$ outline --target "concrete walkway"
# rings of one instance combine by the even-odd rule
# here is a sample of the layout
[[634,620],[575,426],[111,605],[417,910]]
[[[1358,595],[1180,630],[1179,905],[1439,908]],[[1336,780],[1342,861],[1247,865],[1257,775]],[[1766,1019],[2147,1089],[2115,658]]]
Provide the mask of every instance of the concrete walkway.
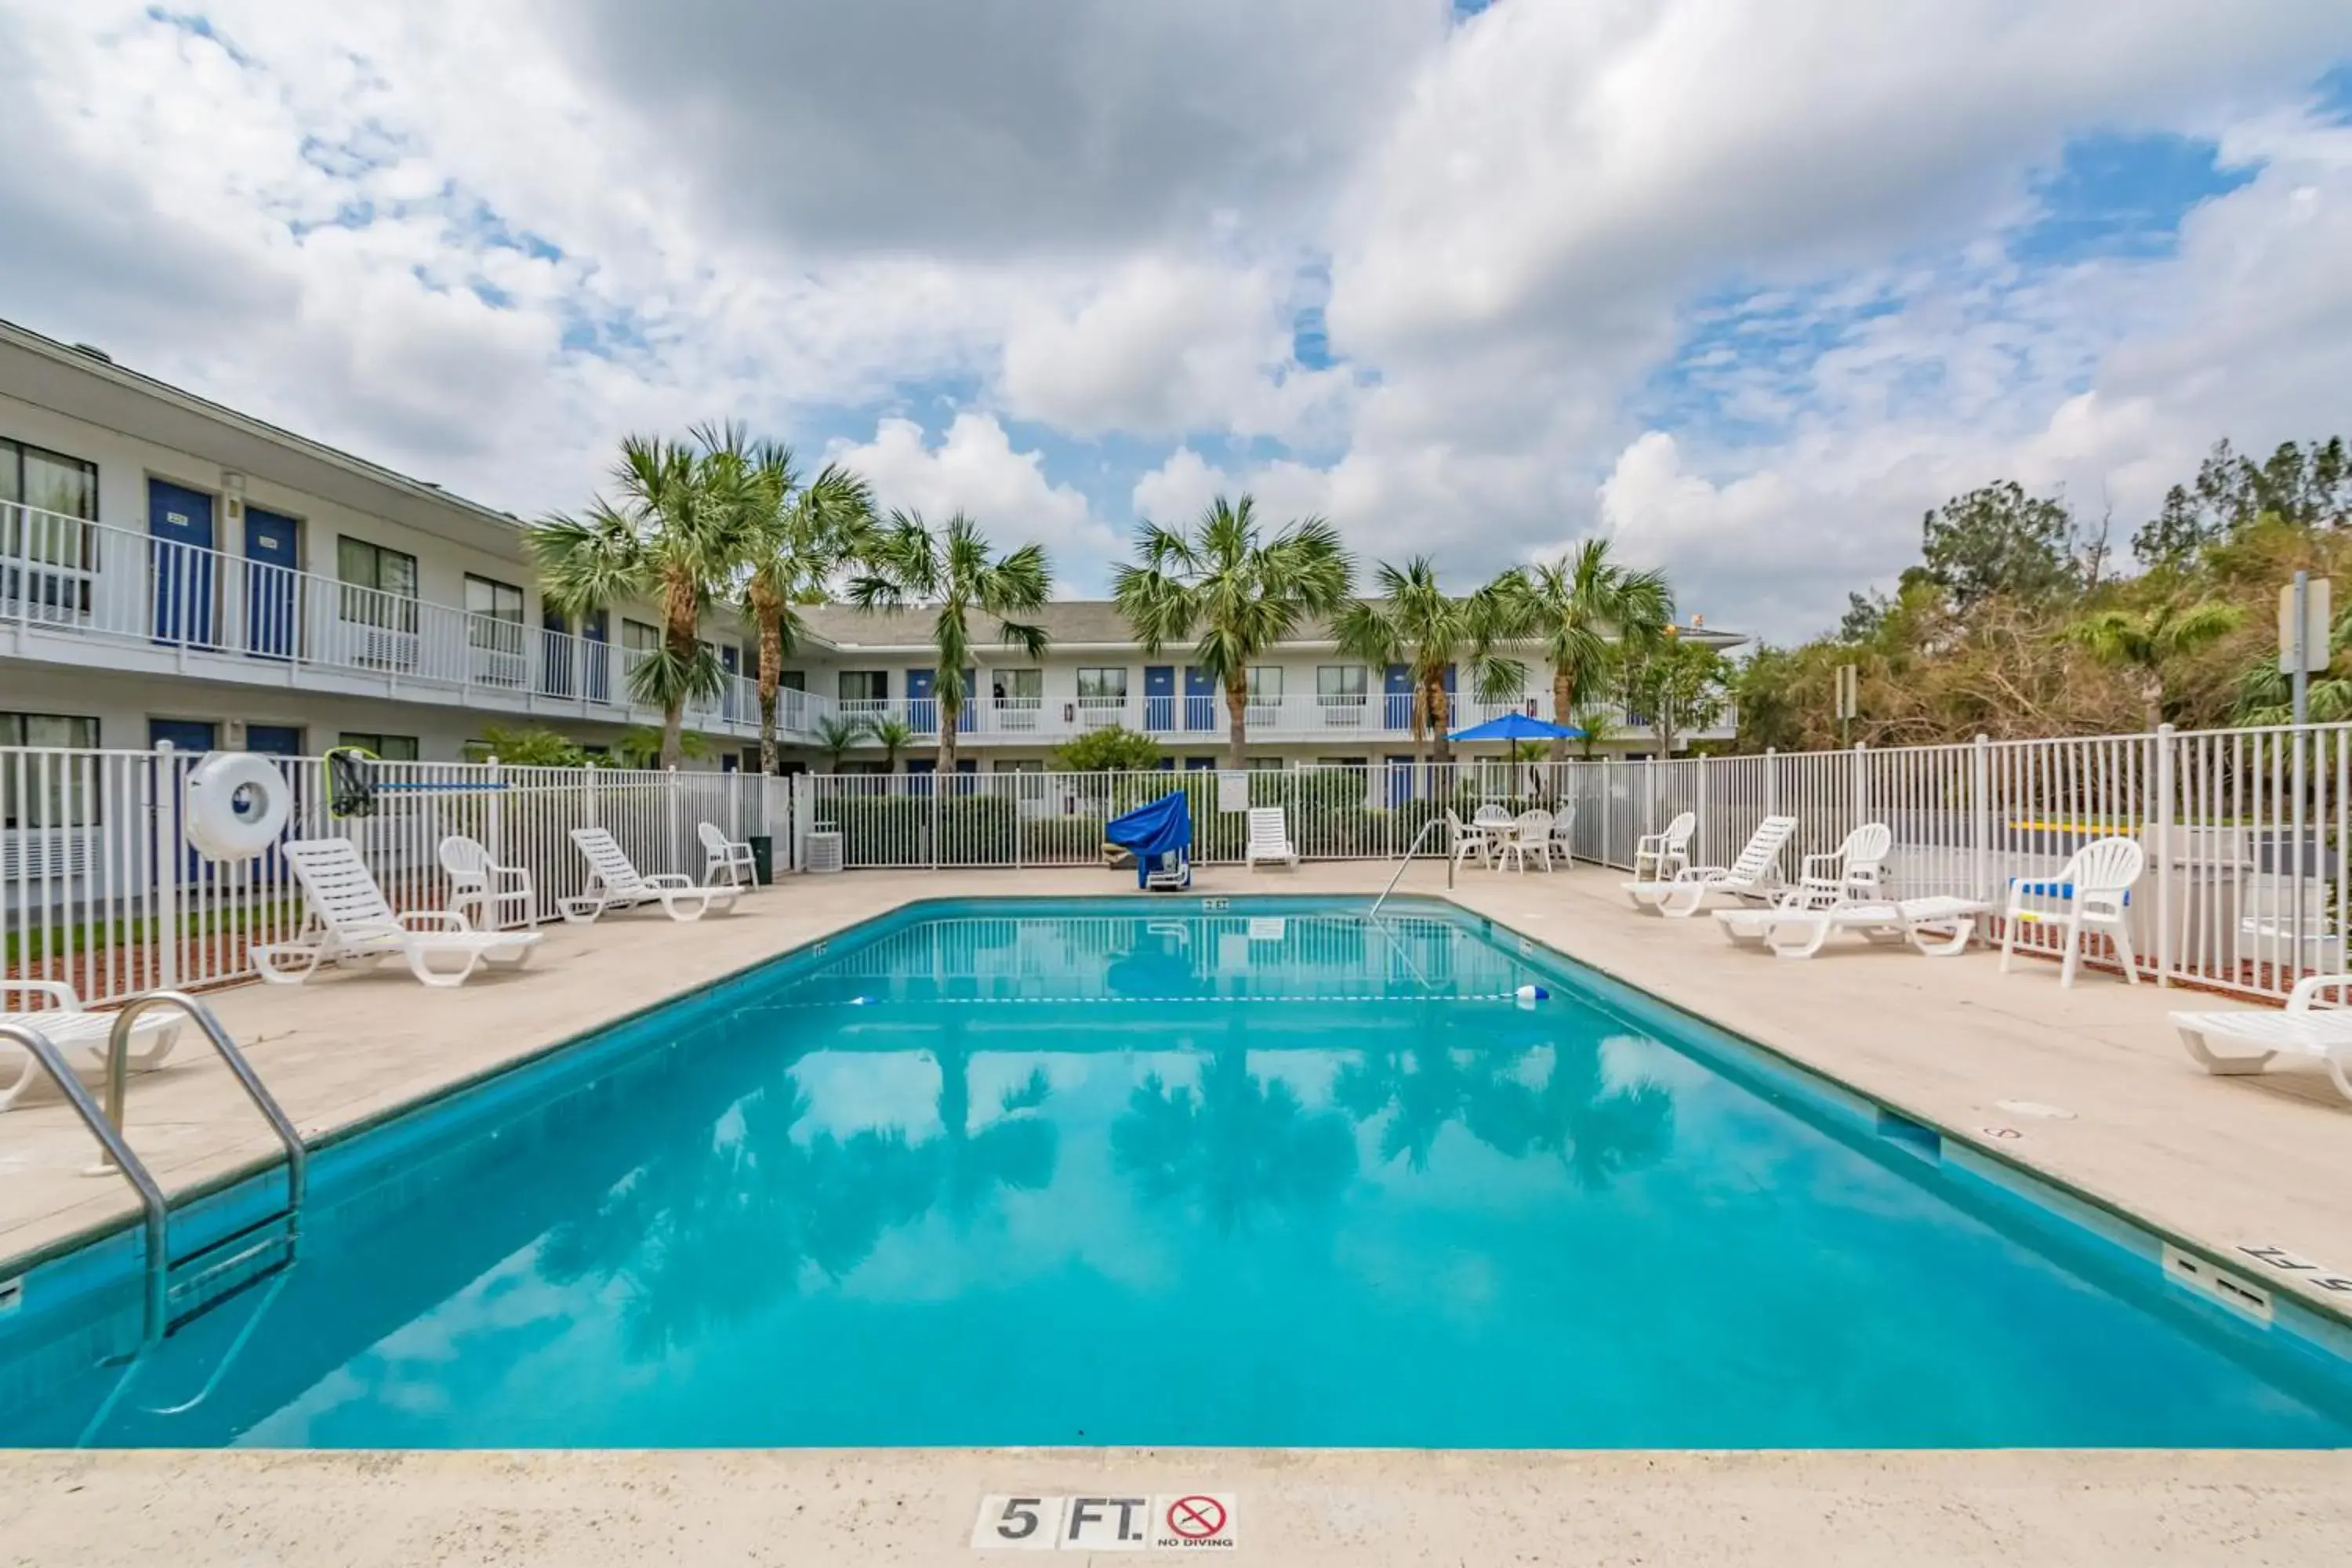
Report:
[[[2318,1562],[2352,1549],[2352,1457],[2335,1455],[1793,1455],[793,1453],[353,1456],[222,1453],[0,1456],[0,1562],[966,1562],[973,1514],[983,1492],[1240,1491],[1244,1560],[1271,1563],[1601,1563]],[[2064,993],[2046,963],[2001,977],[1990,953],[1937,961],[1846,942],[1808,963],[1732,951],[1709,921],[1667,921],[1631,911],[1608,870],[1546,875],[1465,872],[1456,900],[1876,1097],[2224,1256],[2254,1244],[2352,1270],[2352,1109],[2310,1078],[2210,1079],[2189,1065],[2162,1017],[2168,1006],[2227,1005],[2095,974]],[[331,975],[300,990],[249,986],[218,994],[216,1007],[309,1135],[364,1121],[782,951],[921,897],[1132,893],[1132,880],[1105,872],[859,873],[795,880],[747,900],[742,913],[684,927],[644,916],[552,930],[531,969],[451,992],[425,990],[398,970]],[[131,1212],[121,1182],[83,1176],[91,1145],[60,1104],[0,1117],[0,1256],[53,1246]],[[271,1156],[271,1144],[223,1069],[195,1051],[131,1090],[132,1142],[175,1189]],[[1385,865],[1312,865],[1295,874],[1203,871],[1198,892],[1366,892],[1386,879]],[[2249,1260],[2245,1272],[2342,1310],[2341,1300]],[[1443,868],[1424,866],[1405,890],[1444,895]]]

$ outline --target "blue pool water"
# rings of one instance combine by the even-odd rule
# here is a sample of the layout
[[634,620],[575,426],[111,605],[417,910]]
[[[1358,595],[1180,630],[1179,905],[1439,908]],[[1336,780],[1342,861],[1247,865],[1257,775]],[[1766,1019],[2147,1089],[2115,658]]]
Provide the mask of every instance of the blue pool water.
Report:
[[1337,901],[1141,902],[928,905],[777,963],[324,1151],[302,1260],[192,1321],[135,1368],[93,1365],[95,1342],[132,1323],[122,1243],[37,1271],[0,1330],[0,1441],[20,1444],[362,1446],[982,1445],[1682,1446],[2342,1445],[2352,1432],[2346,1364],[2285,1320],[2265,1328],[2163,1281],[2147,1239],[2085,1225],[1746,1046],[1461,912],[1412,905],[1378,926]]

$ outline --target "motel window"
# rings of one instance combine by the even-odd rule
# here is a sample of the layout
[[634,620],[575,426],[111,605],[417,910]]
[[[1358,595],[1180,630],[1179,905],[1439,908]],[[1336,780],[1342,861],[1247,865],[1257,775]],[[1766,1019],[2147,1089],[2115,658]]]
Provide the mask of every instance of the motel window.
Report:
[[1368,669],[1363,666],[1320,666],[1317,672],[1318,703],[1324,707],[1360,706],[1366,702]]
[[1076,694],[1080,701],[1103,704],[1122,703],[1127,700],[1129,670],[1124,667],[1081,667],[1076,673]]
[[[28,757],[0,759],[0,825],[9,828],[93,824],[99,820],[99,768],[72,759]],[[0,711],[0,747],[93,750],[99,745],[99,721],[93,717]]]
[[524,595],[520,587],[468,574],[465,577],[466,607],[469,615],[518,625],[524,621]]
[[413,762],[419,760],[419,742],[416,737],[368,732],[341,731],[339,736],[339,745],[361,748],[381,760]]
[[1042,703],[1043,689],[1042,670],[1036,668],[997,669],[991,674],[990,696],[992,700],[1030,709],[1037,708]]
[[879,703],[887,700],[888,694],[888,672],[885,670],[844,670],[839,672],[837,679],[837,693],[839,700],[845,703],[852,702]]
[[1281,667],[1257,666],[1248,668],[1248,700],[1253,704],[1279,704],[1285,694],[1285,668]]
[[[91,529],[84,525],[97,519],[97,469],[94,464],[16,441],[0,437],[0,554],[83,573],[93,569],[95,544]],[[36,604],[54,609],[89,610],[89,583],[60,574],[36,574],[30,579]],[[24,592],[13,579],[0,580],[0,599],[15,598]]]
[[344,535],[338,539],[337,556],[338,578],[344,587],[339,614],[345,622],[414,633],[416,629],[417,562],[415,556]]
[[622,624],[622,649],[633,665],[637,657],[653,653],[658,648],[660,640],[658,629],[648,624],[625,618]]

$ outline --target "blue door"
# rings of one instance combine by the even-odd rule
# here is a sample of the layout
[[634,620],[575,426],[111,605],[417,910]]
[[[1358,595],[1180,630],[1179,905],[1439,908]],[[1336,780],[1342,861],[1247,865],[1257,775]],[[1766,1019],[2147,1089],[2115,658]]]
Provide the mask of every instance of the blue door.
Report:
[[1218,759],[1212,757],[1192,756],[1185,759],[1185,770],[1189,772],[1212,771],[1219,767]]
[[213,497],[158,479],[149,479],[149,498],[154,640],[209,646],[213,638],[216,584],[213,552],[215,542]]
[[246,511],[244,532],[244,597],[247,619],[246,650],[258,657],[290,659],[297,653],[296,574],[299,567],[298,520],[248,505]]
[[908,669],[906,689],[907,715],[908,725],[919,733],[936,732],[936,668],[926,668]]
[[[957,729],[959,733],[969,733],[974,729],[978,700],[977,668],[966,668],[961,673],[961,700],[958,710]],[[958,772],[968,771],[959,762]]]
[[1216,728],[1214,685],[1200,667],[1187,666],[1184,674],[1184,719],[1182,727],[1189,731],[1209,731]]
[[167,743],[182,753],[200,756],[214,750],[216,743],[216,726],[210,722],[157,719],[151,719],[149,725],[151,748]]
[[1144,670],[1145,727],[1148,731],[1164,731],[1174,728],[1175,670],[1173,666],[1147,666]]
[[581,651],[585,668],[583,672],[583,693],[590,700],[602,703],[610,701],[612,689],[608,643],[608,616],[606,611],[600,609],[583,616],[581,630]]
[[1450,664],[1444,668],[1442,685],[1445,695],[1447,711],[1445,728],[1448,731],[1464,727],[1456,698],[1456,666]]
[[249,724],[246,728],[246,750],[257,753],[277,756],[301,756],[304,730],[299,726]]
[[1386,757],[1388,778],[1386,796],[1388,805],[1392,809],[1413,796],[1416,759],[1411,756],[1392,755]]
[[1408,668],[1402,664],[1391,664],[1386,667],[1383,684],[1383,729],[1399,731],[1409,731],[1412,721],[1412,683]]
[[541,671],[541,691],[552,696],[568,697],[574,694],[573,651],[567,619],[562,612],[551,607],[543,608]]

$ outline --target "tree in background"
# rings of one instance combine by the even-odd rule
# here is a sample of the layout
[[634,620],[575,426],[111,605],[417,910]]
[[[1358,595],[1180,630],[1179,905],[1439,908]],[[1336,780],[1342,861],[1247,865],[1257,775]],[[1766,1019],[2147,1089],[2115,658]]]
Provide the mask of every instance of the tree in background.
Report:
[[717,600],[730,595],[749,552],[751,507],[742,489],[753,481],[742,464],[709,461],[710,452],[690,444],[630,435],[613,472],[614,499],[596,498],[583,517],[553,513],[530,527],[529,540],[546,601],[566,615],[586,615],[632,598],[644,598],[659,605],[661,641],[625,672],[633,698],[664,711],[660,765],[676,766],[683,760],[682,722],[686,705],[717,696],[724,676],[715,650],[698,637],[702,616]]
[[630,769],[649,769],[678,766],[678,762],[665,762],[665,748],[674,742],[679,762],[706,760],[712,752],[708,738],[696,731],[685,731],[675,737],[667,736],[663,731],[646,727],[633,727],[613,742],[608,753],[613,766]]
[[864,717],[835,714],[826,714],[818,718],[813,728],[812,737],[816,748],[826,756],[828,772],[838,773],[846,754],[868,736],[870,726]]
[[1964,614],[1986,600],[2000,595],[2034,602],[2071,594],[2081,587],[2082,571],[2074,557],[2074,521],[2062,499],[2029,496],[2014,480],[2003,480],[1955,498],[1924,517],[1922,575],[1944,592],[1956,610]]
[[1119,565],[1114,576],[1114,600],[1148,655],[1193,637],[1191,661],[1223,689],[1228,711],[1228,766],[1239,769],[1245,762],[1245,718],[1250,668],[1311,619],[1338,614],[1352,588],[1353,568],[1335,529],[1318,517],[1293,521],[1268,538],[1262,538],[1252,496],[1243,495],[1237,503],[1217,497],[1187,532],[1146,521],[1138,534],[1139,561]]
[[750,504],[748,561],[740,594],[741,608],[756,633],[761,770],[771,775],[777,771],[776,719],[783,661],[796,650],[805,630],[799,606],[823,600],[829,584],[856,557],[875,522],[871,489],[854,471],[832,463],[803,484],[790,447],[775,443],[747,444],[739,430],[730,426],[712,444],[725,460],[748,466],[751,483],[730,488]]
[[[1496,579],[1511,639],[1538,646],[1553,668],[1552,716],[1555,722],[1570,726],[1577,709],[1591,704],[1606,689],[1613,666],[1612,643],[1643,647],[1664,636],[1673,614],[1673,598],[1663,572],[1632,570],[1612,560],[1608,541],[1590,538],[1572,552]],[[1564,760],[1567,742],[1564,736],[1551,742],[1550,760]]]
[[1580,759],[1588,761],[1593,759],[1597,748],[1615,736],[1621,727],[1618,718],[1620,710],[1612,700],[1597,699],[1575,710],[1569,722],[1583,733],[1579,742]]
[[897,773],[899,752],[911,747],[917,738],[916,731],[902,716],[885,713],[868,716],[865,721],[866,736],[885,750],[886,773]]
[[479,761],[494,758],[501,764],[518,766],[577,767],[588,765],[590,759],[583,748],[569,738],[543,727],[510,729],[496,725],[485,725],[479,744],[467,746],[467,752],[480,752]]
[[1703,729],[1719,719],[1729,698],[1730,665],[1716,648],[1677,637],[1667,637],[1650,647],[1630,649],[1626,662],[1627,700],[1637,716],[1648,723],[1663,755],[1672,756],[1677,737],[1694,729]]
[[942,774],[955,772],[959,721],[968,698],[963,672],[974,658],[975,638],[972,622],[975,612],[995,619],[999,640],[1034,660],[1043,658],[1050,642],[1043,626],[1013,618],[1043,609],[1050,594],[1052,571],[1043,546],[1032,542],[998,557],[971,519],[959,511],[935,531],[917,511],[897,511],[887,527],[872,533],[860,551],[865,571],[850,583],[849,600],[865,611],[930,608],[933,612],[929,632],[939,738],[938,768]]
[[2143,609],[2107,608],[2073,625],[2068,634],[2102,663],[2125,669],[2139,683],[2144,729],[2152,731],[2164,721],[2166,700],[2166,668],[2175,661],[2212,644],[2236,629],[2246,617],[2239,606],[2210,599],[2186,605],[2170,599]]
[[1430,747],[1429,760],[1441,767],[1450,760],[1448,670],[1467,663],[1481,701],[1501,701],[1518,696],[1524,686],[1525,668],[1504,650],[1524,620],[1517,597],[1524,591],[1515,574],[1507,574],[1464,598],[1450,595],[1441,587],[1429,557],[1420,555],[1400,567],[1383,562],[1377,569],[1380,597],[1349,603],[1333,625],[1340,650],[1377,666],[1404,665],[1414,694],[1411,718],[1412,738]]
[[1051,768],[1064,772],[1108,772],[1153,770],[1159,766],[1162,751],[1156,738],[1115,724],[1089,731],[1069,741],[1051,752]]

